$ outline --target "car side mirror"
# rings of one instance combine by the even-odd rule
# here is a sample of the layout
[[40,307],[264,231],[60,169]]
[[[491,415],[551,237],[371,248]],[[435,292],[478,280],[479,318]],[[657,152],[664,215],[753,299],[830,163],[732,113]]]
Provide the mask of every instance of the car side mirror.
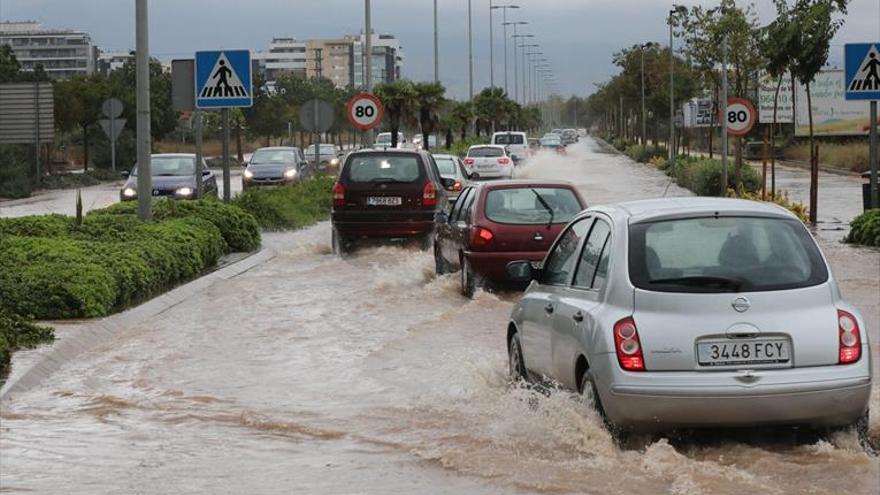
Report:
[[474,172],[470,174],[469,173],[468,178],[471,180],[478,180],[480,177],[478,173]]
[[509,280],[516,282],[529,282],[537,278],[538,272],[529,261],[512,261],[506,265],[506,273]]
[[450,190],[454,187],[456,182],[455,179],[449,178],[441,178],[441,182],[445,190]]
[[120,171],[120,176],[125,179],[128,179],[130,175],[130,172],[128,171],[122,171],[121,173]]
[[210,175],[211,173],[211,171],[207,169],[203,169],[202,174],[204,176]]

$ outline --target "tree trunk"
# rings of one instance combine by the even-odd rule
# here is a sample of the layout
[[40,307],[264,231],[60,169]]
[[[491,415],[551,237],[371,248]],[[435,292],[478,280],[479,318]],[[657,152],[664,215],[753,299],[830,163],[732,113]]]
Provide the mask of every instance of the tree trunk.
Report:
[[235,134],[236,144],[237,158],[240,164],[243,162],[242,143],[241,130],[241,126],[240,122],[236,122]]
[[814,142],[814,128],[812,110],[812,105],[810,83],[807,83],[805,88],[806,90],[808,111],[809,125],[809,135],[811,163],[810,194],[810,205],[809,218],[811,225],[815,226],[817,223],[817,207],[818,185],[818,159]]
[[89,147],[88,130],[88,126],[84,124],[83,129],[83,154],[84,152],[83,167],[84,171],[88,171],[89,159]]
[[742,136],[737,136],[736,140],[735,171],[734,186],[735,192],[737,197],[742,197],[742,171],[743,163]]
[[771,160],[771,191],[770,196],[771,200],[775,199],[775,154],[774,150],[776,123],[777,123],[778,101],[783,79],[781,74],[778,79],[774,97],[774,104],[773,119],[770,126],[769,141]]
[[446,142],[446,148],[450,148],[453,144],[453,136],[452,129],[448,128],[446,132],[445,140]]

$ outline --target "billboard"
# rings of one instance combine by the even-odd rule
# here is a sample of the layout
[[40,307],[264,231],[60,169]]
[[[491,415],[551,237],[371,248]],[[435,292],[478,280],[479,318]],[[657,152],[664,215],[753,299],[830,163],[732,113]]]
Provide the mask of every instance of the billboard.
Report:
[[[761,75],[760,84],[758,92],[758,121],[762,124],[773,124],[774,102],[778,81],[765,73]],[[776,123],[782,123],[789,124],[794,121],[793,116],[794,112],[793,105],[791,79],[790,75],[782,76],[782,83],[779,90],[778,98],[776,108]]]
[[[868,135],[869,126],[869,106],[863,102],[845,100],[845,76],[843,70],[827,70],[819,73],[814,81],[810,86],[813,110],[814,134],[820,136]],[[796,136],[809,136],[809,116],[806,110],[807,106],[806,90],[802,85],[798,85],[796,105]]]
[[0,84],[0,144],[28,144],[52,142],[54,138],[54,100],[52,84],[48,82],[27,82],[23,83],[6,83]]
[[712,118],[716,116],[712,113],[713,103],[711,98],[694,98],[683,103],[681,108],[681,112],[683,116],[683,126],[686,128],[697,128],[710,127],[714,119],[717,126],[717,119]]

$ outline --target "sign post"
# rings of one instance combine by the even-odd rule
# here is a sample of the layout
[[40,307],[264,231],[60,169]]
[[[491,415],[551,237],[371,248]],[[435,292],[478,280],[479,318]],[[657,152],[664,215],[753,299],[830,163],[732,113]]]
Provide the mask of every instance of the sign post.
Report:
[[869,157],[870,175],[869,179],[870,209],[880,208],[880,191],[878,191],[878,169],[877,102],[880,98],[880,42],[869,43],[849,44],[845,45],[845,68],[846,100],[870,100],[869,123]]
[[123,105],[121,101],[115,98],[109,98],[103,102],[102,108],[102,112],[106,119],[101,119],[100,124],[110,141],[111,147],[111,166],[113,171],[116,171],[116,142],[127,120],[123,118],[118,118],[122,113],[123,109]]
[[253,94],[250,50],[225,50],[223,51],[201,51],[195,53],[194,87],[195,103],[196,109],[222,109],[222,119],[224,124],[223,141],[223,167],[224,201],[229,202],[231,198],[229,143],[229,108],[252,107]]

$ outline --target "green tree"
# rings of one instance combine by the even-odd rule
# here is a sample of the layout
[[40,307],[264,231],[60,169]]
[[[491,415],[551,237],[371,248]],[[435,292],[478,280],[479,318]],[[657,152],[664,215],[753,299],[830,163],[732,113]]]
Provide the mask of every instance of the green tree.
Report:
[[430,147],[429,136],[435,132],[439,126],[440,115],[440,111],[445,104],[446,100],[444,95],[446,90],[442,84],[433,82],[420,82],[413,85],[416,94],[415,98],[418,111],[418,119],[421,129],[423,140],[423,146],[427,151]]
[[385,83],[381,83],[375,86],[374,92],[382,101],[385,108],[385,116],[387,120],[392,137],[391,147],[396,147],[398,142],[398,135],[401,125],[411,123],[417,102],[417,93],[412,82],[404,79],[399,79],[394,81]]
[[477,119],[481,124],[481,126],[492,132],[499,128],[501,123],[507,121],[509,130],[511,121],[516,120],[516,116],[517,109],[509,103],[513,103],[507,96],[502,88],[496,87],[484,88],[478,95],[474,97],[473,104]]
[[5,82],[25,82],[48,81],[49,79],[42,64],[37,64],[32,72],[23,70],[10,45],[0,45],[0,83]]
[[73,76],[69,79],[56,81],[54,85],[55,119],[56,128],[63,132],[72,132],[78,129],[82,134],[84,161],[84,169],[88,169],[89,163],[90,137],[97,128],[101,115],[101,105],[103,101],[109,94],[107,78],[99,74]]
[[470,121],[474,112],[472,102],[456,102],[453,106],[450,112],[450,120],[460,131],[460,139],[463,140],[467,138],[467,131],[470,126]]

